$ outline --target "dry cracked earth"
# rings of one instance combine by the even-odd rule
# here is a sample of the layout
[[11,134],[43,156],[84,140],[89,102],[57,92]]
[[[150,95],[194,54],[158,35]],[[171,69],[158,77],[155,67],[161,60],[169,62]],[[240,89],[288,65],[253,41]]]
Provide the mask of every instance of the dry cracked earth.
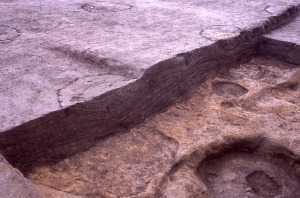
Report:
[[65,159],[53,165],[39,167],[26,172],[25,176],[36,184],[43,191],[49,191],[49,197],[57,197],[53,189],[59,193],[65,192],[67,197],[237,197],[300,197],[300,175],[299,156],[294,153],[300,153],[300,85],[300,70],[293,65],[272,58],[256,57],[247,63],[231,69],[228,73],[209,79],[185,100],[171,107],[166,111],[148,119],[142,124],[124,133],[113,135],[102,140],[94,147],[84,152]]

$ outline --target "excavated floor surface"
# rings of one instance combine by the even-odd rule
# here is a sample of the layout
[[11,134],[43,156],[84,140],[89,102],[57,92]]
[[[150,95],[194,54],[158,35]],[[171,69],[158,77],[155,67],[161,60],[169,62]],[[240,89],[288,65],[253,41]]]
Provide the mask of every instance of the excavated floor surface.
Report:
[[[198,197],[257,197],[298,198],[300,182],[300,98],[299,19],[300,6],[298,0],[281,0],[261,1],[243,0],[209,1],[146,0],[98,1],[88,2],[80,0],[68,1],[52,1],[6,0],[0,2],[0,47],[1,70],[0,89],[1,112],[0,117],[0,198],[20,198],[137,197],[161,197],[165,198]],[[23,172],[29,182],[16,168]]]
[[294,65],[271,58],[257,57],[247,63],[231,69],[228,73],[209,79],[185,100],[180,103],[174,105],[164,112],[147,119],[144,123],[126,132],[105,138],[89,150],[67,158],[56,164],[34,168],[24,174],[48,197],[182,197],[284,197],[295,198],[300,197],[299,191],[300,181],[300,85],[300,69]]

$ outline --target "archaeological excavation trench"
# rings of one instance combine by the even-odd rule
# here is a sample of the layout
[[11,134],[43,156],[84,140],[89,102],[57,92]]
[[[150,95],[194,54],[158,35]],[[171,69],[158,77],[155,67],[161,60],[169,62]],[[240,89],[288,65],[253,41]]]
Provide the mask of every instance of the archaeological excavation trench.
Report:
[[[297,66],[271,58],[259,56],[252,59],[248,62],[235,67],[220,75],[209,78],[197,88],[184,100],[173,105],[165,111],[147,119],[142,123],[123,132],[103,138],[94,143],[89,149],[59,160],[55,163],[49,163],[46,156],[43,165],[30,166],[23,169],[26,177],[42,188],[49,188],[75,196],[96,197],[190,197],[299,197],[300,174],[299,170],[300,157],[291,150],[299,151],[299,143],[297,139],[299,131],[299,113],[300,95],[299,78],[294,82],[293,77],[300,74]],[[294,140],[288,142],[289,137]]]
[[[296,198],[300,196],[300,89],[300,22],[299,5],[290,7],[247,30],[224,25],[209,26],[198,33],[212,43],[187,52],[183,52],[155,64],[141,72],[133,69],[127,74],[116,59],[100,58],[92,51],[77,51],[68,45],[58,44],[46,46],[47,52],[54,54],[57,59],[70,60],[73,64],[80,62],[91,66],[100,65],[104,68],[112,64],[111,70],[82,79],[76,77],[65,86],[56,90],[58,109],[10,128],[0,133],[0,152],[8,162],[26,177],[41,197],[169,197],[259,197]],[[89,14],[129,12],[135,8],[130,3],[102,3],[96,4],[88,3],[80,4],[79,9]],[[22,33],[19,29],[1,25],[0,32],[7,32],[8,37],[0,37],[6,43],[15,42]],[[97,89],[89,89],[98,77],[111,88],[95,96]],[[73,95],[79,88],[94,96],[87,100],[84,94]],[[218,30],[231,36],[221,40],[213,32]],[[122,81],[117,85],[113,85],[106,78]],[[273,14],[272,6],[267,6],[265,12]]]

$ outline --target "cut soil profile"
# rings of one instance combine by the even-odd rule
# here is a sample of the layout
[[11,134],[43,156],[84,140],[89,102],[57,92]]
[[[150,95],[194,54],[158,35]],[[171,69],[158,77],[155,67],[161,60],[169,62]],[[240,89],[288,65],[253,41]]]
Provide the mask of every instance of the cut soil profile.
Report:
[[228,0],[224,1],[165,0],[151,1],[98,1],[84,2],[80,0],[55,2],[44,1],[34,6],[32,1],[6,0],[0,3],[1,12],[0,31],[0,64],[1,82],[0,103],[0,180],[3,184],[0,193],[8,198],[29,198],[33,197],[62,198],[114,198],[118,197],[135,198],[179,198],[188,197],[203,198],[228,197],[232,198],[249,197],[299,198],[300,180],[300,25],[300,5],[293,0],[255,1]]
[[[101,140],[94,146],[88,150],[62,160],[58,163],[34,167],[25,173],[26,177],[38,185],[50,187],[59,191],[69,193],[74,196],[127,197],[133,196],[140,197],[148,196],[159,197],[225,197],[298,197],[299,193],[297,189],[300,184],[300,157],[291,150],[299,153],[298,138],[299,138],[300,98],[299,84],[280,88],[292,79],[299,70],[295,65],[264,57],[256,57],[249,62],[233,68],[226,73],[208,79],[186,99],[172,106],[166,111],[149,118],[143,123],[125,132]],[[220,94],[220,86],[226,86]],[[258,78],[253,78],[256,74],[260,74]],[[296,141],[285,141],[292,138]]]

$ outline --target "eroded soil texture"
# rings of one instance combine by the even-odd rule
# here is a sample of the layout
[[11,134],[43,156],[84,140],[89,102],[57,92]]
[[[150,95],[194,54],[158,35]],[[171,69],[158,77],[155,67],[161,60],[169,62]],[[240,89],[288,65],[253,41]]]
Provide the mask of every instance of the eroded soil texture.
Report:
[[166,111],[148,119],[142,124],[124,133],[117,134],[103,139],[93,148],[63,160],[56,164],[34,168],[24,174],[50,197],[179,197],[286,197],[293,198],[300,197],[299,191],[300,181],[300,165],[299,161],[300,147],[300,80],[299,69],[294,65],[263,57],[253,58],[249,63],[241,65],[220,76],[209,79],[185,100],[171,107]]

